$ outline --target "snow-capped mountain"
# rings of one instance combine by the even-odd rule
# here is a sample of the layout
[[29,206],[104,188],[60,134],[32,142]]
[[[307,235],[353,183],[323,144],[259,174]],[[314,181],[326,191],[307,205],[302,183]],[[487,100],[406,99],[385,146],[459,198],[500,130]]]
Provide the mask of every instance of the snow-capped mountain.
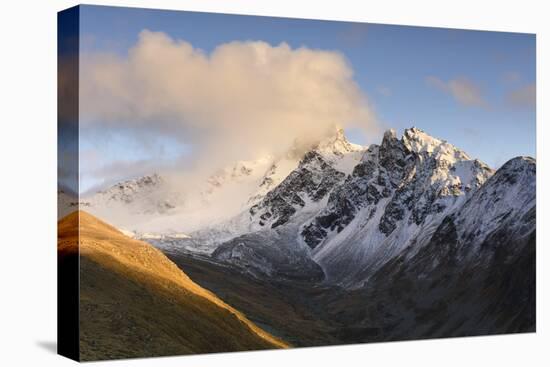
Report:
[[518,157],[507,162],[456,210],[443,218],[427,243],[419,248],[414,244],[386,263],[374,273],[364,287],[355,291],[352,302],[362,303],[361,319],[357,319],[357,310],[350,306],[350,302],[335,301],[330,307],[337,311],[341,319],[354,318],[354,326],[366,325],[373,330],[377,330],[381,336],[380,340],[413,339],[428,337],[473,335],[471,333],[504,333],[522,331],[534,331],[536,315],[535,303],[536,201],[536,164],[534,158]]
[[332,189],[341,183],[359,161],[363,147],[350,144],[345,137],[342,130],[338,129],[335,136],[323,141],[312,149],[304,154],[297,167],[291,172],[277,185],[272,185],[273,189],[267,192],[260,201],[251,207],[249,211],[253,221],[261,226],[268,226],[272,228],[285,224],[297,211],[310,211],[326,204],[325,200]]
[[[507,162],[498,170],[496,174],[487,181],[480,190],[476,191],[472,196],[451,218],[456,228],[459,247],[464,253],[461,257],[471,259],[479,254],[488,239],[488,235],[493,236],[498,232],[506,233],[502,240],[518,243],[507,251],[512,252],[521,251],[521,243],[535,231],[536,187],[536,161],[529,157],[517,157]],[[502,243],[495,243],[495,245],[502,245]]]
[[[210,256],[212,260],[234,266],[257,277],[318,280],[352,289],[361,289],[380,277],[381,271],[397,261],[407,261],[422,254],[443,236],[442,232],[452,218],[454,230],[464,248],[463,261],[478,261],[479,247],[497,233],[516,227],[521,234],[534,230],[534,221],[524,220],[534,209],[535,181],[535,161],[530,158],[515,158],[495,172],[485,164],[445,141],[433,137],[418,128],[409,128],[399,138],[394,130],[386,131],[381,144],[365,147],[349,144],[341,130],[306,150],[291,149],[287,154],[278,157],[266,156],[253,161],[238,162],[210,176],[201,189],[198,204],[189,206],[189,195],[179,205],[149,217],[144,222],[134,221],[134,228],[124,227],[142,235],[156,246],[171,252],[195,252]],[[101,194],[105,199],[96,202],[103,203],[115,200],[130,206],[139,198],[158,199],[150,190],[150,185],[138,185],[133,183]],[[162,177],[147,182],[162,186]]]
[[[229,228],[232,235],[249,231],[250,223],[237,220],[254,205],[261,205],[265,196],[278,187],[292,172],[296,170],[305,154],[302,146],[297,142],[285,154],[262,156],[255,160],[239,161],[215,172],[204,179],[189,186],[185,180],[156,174],[125,181],[80,200],[93,213],[126,230],[136,233],[147,233],[153,236],[160,237],[168,233],[188,233],[198,231],[205,234],[205,227],[212,234]],[[343,130],[335,129],[333,134],[312,147],[309,151],[323,157],[323,161],[337,168],[341,174],[347,174],[360,159],[362,147],[350,143],[345,139]],[[227,223],[231,223],[240,222],[238,228]]]
[[[496,204],[494,208],[480,209],[484,202],[478,197],[496,182],[489,179],[496,173],[485,164],[443,140],[437,139],[416,128],[406,129],[400,139],[393,130],[385,132],[381,145],[372,145],[362,152],[362,157],[348,173],[337,170],[334,162],[330,163],[314,150],[306,153],[296,169],[248,211],[225,223],[226,227],[240,229],[220,236],[220,230],[205,231],[212,236],[209,241],[198,241],[216,249],[211,253],[215,259],[238,266],[257,276],[283,275],[290,278],[319,278],[319,268],[309,265],[311,261],[319,266],[327,283],[353,288],[362,287],[384,265],[401,256],[412,257],[431,242],[446,217],[474,206],[481,213],[488,211],[511,216],[516,220],[524,215],[505,206],[506,201],[525,207],[518,198],[508,197],[501,190],[514,193],[519,187],[505,187],[499,182],[491,195]],[[470,214],[459,224],[461,233],[476,233],[475,238],[485,239],[497,227],[503,225],[488,214],[484,224],[469,222],[474,216]],[[516,183],[524,189],[530,185],[534,196],[534,176],[526,175],[526,182]],[[505,164],[495,177],[508,176],[503,173],[510,168]],[[288,262],[301,265],[288,267]],[[473,247],[475,240],[469,234]]]
[[194,242],[200,244],[201,251],[210,252],[214,259],[234,265],[256,276],[275,276],[293,279],[323,279],[324,273],[320,266],[312,259],[310,248],[306,246],[299,236],[300,225],[314,217],[326,205],[331,191],[337,186],[342,184],[347,176],[359,162],[364,151],[364,147],[349,143],[341,129],[337,129],[334,135],[327,138],[304,153],[297,165],[288,175],[258,200],[251,202],[251,206],[230,220],[215,226],[194,233]]
[[110,208],[123,207],[132,213],[139,214],[163,214],[173,209],[182,202],[178,194],[170,191],[166,182],[159,174],[153,174],[125,181],[114,185],[104,190],[98,192],[88,198],[82,199],[94,208]]
[[[331,194],[328,204],[312,221],[304,225],[301,233],[305,241],[313,250],[313,258],[322,266],[330,280],[347,284],[364,280],[379,267],[400,252],[414,241],[417,249],[427,241],[444,216],[461,206],[493,173],[489,167],[448,143],[434,138],[416,128],[406,129],[401,139],[397,139],[395,131],[387,131],[380,146],[371,145],[360,163],[346,181]],[[341,272],[342,267],[348,270]]]
[[[273,268],[276,273],[283,273],[290,277],[322,278],[323,274],[318,265],[311,259],[310,249],[301,242],[297,242],[299,225],[313,216],[326,205],[329,193],[336,184],[340,184],[360,160],[365,148],[349,143],[341,129],[336,129],[335,133],[301,153],[293,147],[286,155],[272,162],[247,200],[243,200],[243,205],[240,212],[226,220],[212,224],[190,233],[191,239],[178,241],[155,241],[155,245],[171,250],[178,249],[209,254],[229,262],[244,264],[248,255],[255,257],[250,262],[249,272],[267,275]],[[308,274],[307,269],[311,270],[314,274]],[[287,223],[292,216],[292,221]]]

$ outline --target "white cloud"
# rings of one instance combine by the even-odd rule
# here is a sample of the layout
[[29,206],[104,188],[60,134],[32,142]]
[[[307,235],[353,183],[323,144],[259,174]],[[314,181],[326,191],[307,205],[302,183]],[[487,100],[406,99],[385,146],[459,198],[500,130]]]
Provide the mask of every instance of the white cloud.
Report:
[[452,95],[456,101],[465,106],[472,107],[487,107],[488,105],[482,94],[481,88],[475,83],[467,78],[460,78],[452,79],[448,81],[444,81],[434,76],[427,76],[426,81],[429,85]]
[[208,54],[185,41],[172,39],[165,34],[145,30],[140,33],[138,43],[123,57],[112,54],[84,54],[81,71],[81,115],[83,124],[108,129],[123,129],[142,138],[152,131],[174,137],[187,144],[194,144],[197,159],[204,163],[220,165],[227,161],[251,158],[263,153],[274,153],[285,150],[298,138],[309,143],[317,140],[338,124],[344,127],[361,127],[373,132],[376,128],[375,119],[365,96],[354,81],[352,68],[340,53],[304,48],[293,49],[284,43],[274,46],[261,42],[233,42],[220,45]]
[[508,104],[514,107],[532,107],[536,106],[536,84],[532,83],[519,88],[512,91],[507,94],[506,99]]

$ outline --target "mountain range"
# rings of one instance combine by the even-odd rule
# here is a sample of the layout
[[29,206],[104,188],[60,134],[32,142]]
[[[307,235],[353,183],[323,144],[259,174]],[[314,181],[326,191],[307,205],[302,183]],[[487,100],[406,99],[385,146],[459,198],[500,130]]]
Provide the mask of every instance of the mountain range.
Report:
[[[209,177],[200,193],[201,211],[188,205],[189,195],[173,196],[174,190],[163,190],[164,179],[156,174],[124,182],[82,200],[89,211],[160,249],[177,264],[189,267],[198,283],[224,296],[254,321],[296,345],[405,339],[534,331],[535,320],[536,161],[529,157],[515,157],[495,170],[449,143],[414,127],[404,131],[400,138],[394,130],[388,130],[380,143],[364,147],[348,143],[341,129],[303,152],[292,149],[285,155],[237,163]],[[326,337],[308,335],[285,324],[275,309],[269,314],[261,306],[273,302],[277,287],[286,287],[288,294],[280,296],[302,313],[295,318],[296,324],[311,319]],[[215,211],[218,199],[232,195],[234,205],[227,212],[205,220],[200,224],[186,225],[186,218]],[[232,296],[223,285],[223,276],[230,271],[243,297]],[[123,222],[117,221],[117,214],[126,207],[130,216]],[[249,294],[252,285],[264,291]],[[324,305],[320,310],[313,302]]]

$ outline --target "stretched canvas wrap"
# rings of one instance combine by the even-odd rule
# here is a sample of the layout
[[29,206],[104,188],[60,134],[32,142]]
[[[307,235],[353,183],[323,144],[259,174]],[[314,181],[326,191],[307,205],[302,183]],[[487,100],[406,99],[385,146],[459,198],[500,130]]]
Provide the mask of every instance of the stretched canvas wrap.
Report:
[[81,361],[318,346],[526,332],[535,332],[536,161],[535,157],[535,34],[526,34],[97,6],[77,6],[58,14],[58,353]]

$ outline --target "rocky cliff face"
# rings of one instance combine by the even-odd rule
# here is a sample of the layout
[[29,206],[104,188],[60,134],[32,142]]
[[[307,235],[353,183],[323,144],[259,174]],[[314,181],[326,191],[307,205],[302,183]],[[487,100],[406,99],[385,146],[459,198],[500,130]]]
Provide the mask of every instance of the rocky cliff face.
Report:
[[[432,137],[417,128],[406,129],[401,139],[397,139],[395,131],[387,131],[380,146],[370,146],[357,166],[343,184],[331,193],[326,207],[311,221],[303,226],[301,234],[308,245],[313,249],[314,259],[321,264],[329,277],[334,281],[349,285],[363,281],[386,261],[414,242],[424,243],[444,217],[458,207],[494,173],[489,167],[446,142]],[[348,271],[341,272],[342,267]]]
[[364,287],[357,289],[352,296],[354,304],[362,309],[363,318],[358,321],[356,309],[338,299],[330,306],[343,322],[354,321],[356,325],[369,328],[375,335],[374,340],[393,340],[535,331],[535,248],[536,226],[535,185],[536,165],[533,159],[519,156],[505,164],[457,210],[444,217],[426,245],[420,248],[410,247],[386,263],[372,275]]
[[[350,287],[360,286],[377,269],[412,243],[425,244],[446,215],[458,207],[494,173],[491,169],[445,141],[436,139],[416,128],[406,130],[400,140],[393,129],[385,133],[382,143],[362,150],[351,146],[341,134],[320,144],[304,154],[297,167],[283,180],[227,227],[241,228],[233,232],[241,249],[245,246],[250,254],[262,253],[261,267],[265,268],[270,259],[264,243],[270,243],[269,248],[276,252],[282,251],[292,258],[307,257],[320,265],[328,282]],[[227,237],[226,243],[220,241],[213,255],[230,263],[235,241]],[[257,262],[257,258],[250,256],[249,269]],[[266,239],[284,238],[283,243]],[[360,154],[362,159],[349,159]],[[277,256],[271,256],[278,264]]]
[[269,225],[271,228],[275,228],[288,222],[291,217],[299,210],[306,207],[307,203],[318,203],[338,184],[345,178],[345,173],[338,171],[325,161],[322,155],[314,151],[306,153],[300,162],[297,169],[293,171],[274,189],[268,192],[261,202],[251,207],[249,211],[251,215],[254,219],[258,218],[258,224],[261,226]]
[[[267,192],[248,209],[232,220],[205,231],[194,234],[200,237],[207,237],[207,241],[211,240],[210,232],[218,233],[227,240],[212,244],[216,247],[211,255],[216,259],[239,267],[257,276],[278,276],[290,279],[312,279],[321,280],[324,276],[323,270],[311,257],[310,249],[305,245],[299,235],[300,226],[318,213],[326,204],[331,192],[342,184],[349,173],[360,160],[363,148],[349,143],[344,136],[342,130],[337,130],[335,135],[322,141],[303,154],[296,168],[289,173],[280,183]],[[227,233],[232,233],[232,238],[227,238]],[[271,177],[269,170],[265,177]]]

